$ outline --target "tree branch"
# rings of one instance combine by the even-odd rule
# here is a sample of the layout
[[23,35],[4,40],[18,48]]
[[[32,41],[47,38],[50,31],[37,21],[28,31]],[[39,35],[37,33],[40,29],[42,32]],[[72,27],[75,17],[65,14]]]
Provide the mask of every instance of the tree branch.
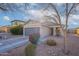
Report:
[[68,17],[75,6],[74,2],[68,13]]
[[50,4],[48,5],[52,6],[57,15],[60,25],[61,25],[61,21],[59,13],[54,4]]

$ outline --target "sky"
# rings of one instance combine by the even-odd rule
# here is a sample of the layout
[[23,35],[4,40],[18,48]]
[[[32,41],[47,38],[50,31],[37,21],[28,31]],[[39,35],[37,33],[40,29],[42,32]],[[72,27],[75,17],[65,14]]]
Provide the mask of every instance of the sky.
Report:
[[[38,4],[31,3],[31,4],[26,3],[28,4],[24,4],[20,3],[22,4],[16,3],[18,4],[13,4],[9,3],[11,4],[4,4],[4,6],[3,7],[8,9],[8,11],[4,11],[0,10],[0,26],[2,26],[11,25],[11,21],[14,20],[21,20],[26,21],[30,19],[36,19],[40,20],[41,19],[46,15],[50,15],[55,12],[53,10],[52,7],[47,8],[47,10],[43,11],[42,10],[48,6],[48,4],[44,4],[38,3],[40,4],[36,3]],[[71,14],[69,19],[70,19],[68,24],[69,26],[69,28],[74,28],[79,27],[79,13],[78,12],[74,14]],[[60,13],[61,13],[62,22],[64,25],[65,21],[66,20],[62,20],[66,17],[63,16],[64,9],[64,5],[62,4],[56,4],[57,8],[59,12]],[[77,9],[78,10],[79,10],[78,6]],[[49,11],[48,12],[48,10],[49,10]]]

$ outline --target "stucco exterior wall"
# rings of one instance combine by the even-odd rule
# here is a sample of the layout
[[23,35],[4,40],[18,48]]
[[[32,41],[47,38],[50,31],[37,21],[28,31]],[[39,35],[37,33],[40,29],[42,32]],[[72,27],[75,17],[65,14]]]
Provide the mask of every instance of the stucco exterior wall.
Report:
[[50,28],[43,26],[41,26],[40,29],[40,37],[42,38],[50,35],[51,33],[51,32]]
[[8,27],[0,27],[0,31],[7,32],[9,32],[10,28]]
[[28,23],[23,27],[25,28],[29,28],[36,27],[40,27],[40,23],[36,22],[32,22],[32,21]]

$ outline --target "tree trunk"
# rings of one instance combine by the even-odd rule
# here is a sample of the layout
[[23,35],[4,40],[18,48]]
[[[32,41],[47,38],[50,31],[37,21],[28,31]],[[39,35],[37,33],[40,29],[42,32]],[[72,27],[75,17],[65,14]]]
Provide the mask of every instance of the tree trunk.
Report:
[[67,34],[68,22],[68,3],[66,3],[66,24],[64,25],[66,25],[64,33],[64,50],[65,54],[68,54],[68,43]]

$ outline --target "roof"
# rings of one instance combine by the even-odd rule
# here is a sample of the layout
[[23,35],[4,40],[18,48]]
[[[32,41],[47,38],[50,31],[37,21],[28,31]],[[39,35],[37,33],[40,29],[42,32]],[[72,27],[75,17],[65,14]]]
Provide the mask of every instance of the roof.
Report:
[[[54,23],[56,22],[48,21],[44,21],[46,22],[42,22],[42,24],[43,26],[52,27],[50,28],[55,27],[60,27],[60,25],[60,24]],[[66,25],[62,24],[61,23],[61,27],[62,25],[64,27]]]
[[9,26],[0,26],[1,27],[11,27]]
[[32,19],[28,20],[28,21],[24,23],[27,24],[31,21],[32,22],[41,23],[37,20],[30,20]]
[[23,22],[25,23],[25,21],[19,20],[13,20],[10,22],[16,22],[14,21]]
[[[50,22],[41,22],[37,20],[28,20],[25,24],[25,25],[29,23],[29,22],[40,23],[40,25],[42,25],[48,27],[60,27],[60,24],[59,24],[52,22],[48,21]],[[64,27],[63,23],[62,26]]]

